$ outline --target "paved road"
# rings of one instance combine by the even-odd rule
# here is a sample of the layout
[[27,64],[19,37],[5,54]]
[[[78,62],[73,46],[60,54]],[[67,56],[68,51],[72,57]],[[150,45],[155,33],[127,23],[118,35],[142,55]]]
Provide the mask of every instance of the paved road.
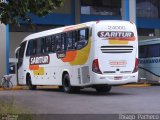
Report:
[[4,99],[12,101],[14,104],[23,107],[28,113],[45,114],[110,114],[119,113],[117,114],[130,113],[160,113],[160,86],[151,86],[149,87],[113,87],[111,93],[105,95],[101,95],[95,92],[95,90],[89,89],[85,89],[78,94],[68,94],[61,92],[56,89],[41,89],[34,91],[27,90],[11,91],[0,91],[0,99]]

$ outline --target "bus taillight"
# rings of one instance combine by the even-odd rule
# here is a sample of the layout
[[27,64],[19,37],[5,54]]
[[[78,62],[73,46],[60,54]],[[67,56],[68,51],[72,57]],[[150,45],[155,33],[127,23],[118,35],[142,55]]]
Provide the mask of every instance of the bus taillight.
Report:
[[92,65],[92,71],[99,74],[102,74],[101,69],[100,71],[98,59],[94,59]]
[[138,67],[139,61],[137,57],[135,61],[135,66],[133,72],[134,73],[138,71]]

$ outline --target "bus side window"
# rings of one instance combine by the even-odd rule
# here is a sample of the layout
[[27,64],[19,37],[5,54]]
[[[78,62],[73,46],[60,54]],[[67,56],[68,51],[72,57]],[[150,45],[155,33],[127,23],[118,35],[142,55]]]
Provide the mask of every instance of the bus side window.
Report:
[[66,34],[64,33],[61,34],[62,47],[62,51],[65,51],[66,49],[66,44],[65,41],[66,43],[65,37],[66,39]]
[[41,43],[42,39],[40,38],[39,38],[35,40],[37,43],[36,50],[36,54],[42,54],[42,48],[41,50],[42,47],[42,43],[41,45],[42,41]]
[[54,54],[56,45],[55,42],[55,36],[53,36],[55,35],[51,36],[51,44],[50,46],[51,52],[53,52]]
[[61,35],[60,34],[56,34],[58,35],[55,35],[56,47],[56,51],[60,52],[62,47]]
[[74,50],[74,46],[72,45],[74,45],[73,36],[73,32],[67,32],[66,35],[66,42],[67,50]]
[[89,32],[87,27],[86,29],[80,29],[78,32],[78,36],[77,49],[80,49],[87,45],[88,41]]
[[50,48],[51,40],[51,36],[47,36],[49,37],[46,37],[44,47],[44,52],[47,53],[51,52]]
[[35,40],[33,40],[33,48],[32,55],[36,55],[37,53],[37,41]]
[[29,40],[26,53],[26,56],[29,56],[33,54],[33,40]]
[[139,57],[142,58],[146,58],[148,53],[147,52],[147,48],[148,50],[147,46],[140,46],[139,53]]
[[41,38],[41,52],[42,54],[45,53],[45,38]]
[[72,32],[73,36],[73,49],[76,49],[77,45],[77,31],[74,31]]
[[20,47],[18,59],[18,68],[21,67],[21,66],[23,62],[24,53],[26,44],[26,41],[22,43]]
[[[148,47],[148,57],[159,57],[160,53],[159,48],[159,44],[154,44],[149,46]],[[156,51],[156,52],[155,53],[155,51]]]
[[16,55],[15,56],[17,60],[19,56],[19,48],[16,52]]

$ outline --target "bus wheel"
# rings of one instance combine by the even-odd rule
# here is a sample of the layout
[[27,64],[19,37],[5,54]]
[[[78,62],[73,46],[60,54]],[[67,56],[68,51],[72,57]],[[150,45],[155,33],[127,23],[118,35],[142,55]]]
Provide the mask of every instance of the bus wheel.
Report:
[[68,74],[66,74],[63,76],[63,80],[62,83],[64,92],[69,93],[73,92],[73,89],[70,83],[70,79]]
[[103,86],[99,86],[95,87],[96,91],[99,93],[109,93],[112,87],[110,85],[107,85]]
[[37,86],[36,85],[32,85],[31,77],[29,75],[27,78],[27,83],[29,90],[35,90]]

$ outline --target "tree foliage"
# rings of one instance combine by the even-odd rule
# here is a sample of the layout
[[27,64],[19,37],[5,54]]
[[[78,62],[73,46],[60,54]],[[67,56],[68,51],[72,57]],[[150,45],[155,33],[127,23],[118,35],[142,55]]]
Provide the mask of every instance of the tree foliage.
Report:
[[19,25],[19,23],[20,21],[30,23],[32,22],[32,20],[30,16],[31,13],[40,17],[46,16],[46,15],[54,12],[54,10],[62,5],[64,0],[6,0],[6,2],[0,2],[0,19],[1,23],[8,24],[15,24]]

